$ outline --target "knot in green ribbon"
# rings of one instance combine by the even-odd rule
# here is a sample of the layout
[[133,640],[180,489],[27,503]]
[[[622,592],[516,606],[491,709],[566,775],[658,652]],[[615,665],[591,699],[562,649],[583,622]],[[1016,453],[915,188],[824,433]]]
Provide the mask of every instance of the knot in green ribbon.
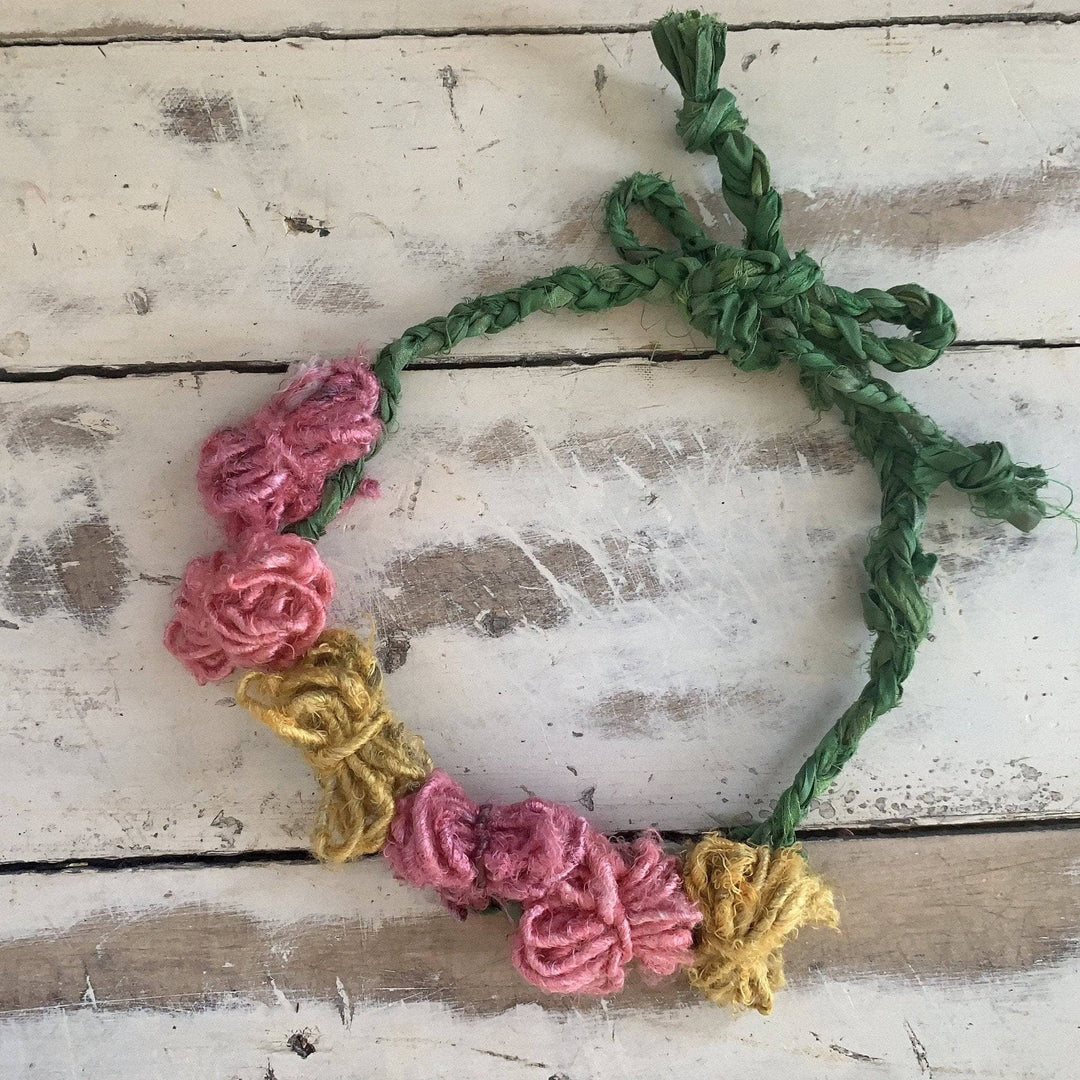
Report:
[[727,132],[742,132],[748,124],[738,109],[733,94],[725,88],[716,88],[703,101],[687,99],[677,113],[676,131],[683,139],[686,149],[690,152],[708,151],[714,141]]
[[661,62],[675,78],[683,95],[684,103],[677,113],[677,130],[689,152],[709,150],[714,140],[727,132],[742,132],[747,125],[737,106],[733,94],[725,88],[718,88],[719,73],[726,57],[726,27],[711,17],[693,11],[663,18],[654,25],[652,36]]
[[721,249],[689,276],[683,292],[677,296],[690,325],[708,335],[736,366],[743,370],[769,370],[780,365],[782,355],[768,335],[778,341],[810,325],[811,303],[807,296],[822,279],[821,268],[804,252],[784,263],[772,252],[756,251],[733,253],[728,249]]
[[1046,506],[1037,496],[1048,480],[1042,467],[1017,465],[1002,442],[975,443],[958,454],[955,447],[942,445],[926,447],[919,459],[919,477],[929,483],[947,481],[955,488],[968,494],[977,512],[990,519],[1007,521],[1021,531],[1028,532],[1035,528],[1046,515]]
[[[911,283],[886,290],[864,289],[855,293],[825,284],[820,266],[805,251],[789,256],[777,228],[773,250],[753,246],[749,228],[746,248],[734,248],[715,241],[702,230],[670,183],[655,174],[635,174],[618,183],[606,200],[606,227],[619,254],[632,266],[652,268],[659,282],[654,298],[667,293],[682,308],[690,325],[704,333],[741,370],[771,370],[787,359],[824,351],[846,366],[860,366],[872,361],[894,372],[925,367],[934,362],[956,337],[955,319],[946,303],[920,286]],[[636,204],[679,241],[678,251],[642,244],[629,225],[629,213]],[[874,320],[908,328],[907,337],[882,337],[867,325]],[[780,198],[775,195],[777,226],[780,219]]]

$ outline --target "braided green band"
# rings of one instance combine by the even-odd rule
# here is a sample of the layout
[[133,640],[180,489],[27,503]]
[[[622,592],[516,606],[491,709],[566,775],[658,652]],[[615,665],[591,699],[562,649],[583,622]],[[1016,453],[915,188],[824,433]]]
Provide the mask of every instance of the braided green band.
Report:
[[[636,174],[618,183],[606,200],[606,228],[623,262],[605,266],[570,266],[507,291],[462,302],[445,315],[414,326],[381,350],[373,367],[382,387],[381,414],[388,431],[393,429],[401,394],[400,372],[415,359],[452,349],[466,338],[497,333],[540,311],[602,312],[640,299],[669,300],[741,370],[773,370],[785,361],[797,364],[801,384],[817,411],[838,407],[858,449],[874,465],[882,490],[881,519],[864,561],[872,585],[862,598],[865,622],[875,636],[866,686],[806,761],[765,822],[733,831],[736,838],[773,846],[790,845],[811,801],[832,783],[874,720],[898,704],[918,646],[927,634],[931,614],[921,588],[936,562],[919,544],[929,497],[944,482],[968,494],[976,513],[1029,531],[1054,511],[1038,495],[1049,480],[1041,467],[1016,466],[1001,443],[960,444],[871,371],[871,363],[897,373],[931,365],[956,337],[955,321],[946,303],[915,284],[850,292],[825,284],[820,267],[803,251],[791,257],[781,235],[782,199],[772,186],[768,161],[748,135],[732,94],[716,85],[725,53],[725,26],[708,16],[692,12],[664,16],[651,32],[662,63],[677,80],[685,99],[676,124],[688,150],[713,152],[719,164],[725,201],[747,231],[743,249],[716,243],[692,217],[671,184],[659,176]],[[288,530],[317,541],[362,479],[365,460],[345,466],[327,481],[320,508]],[[628,211],[636,204],[675,237],[677,250],[642,245],[628,224]],[[869,327],[874,320],[907,328],[907,337],[880,337]]]

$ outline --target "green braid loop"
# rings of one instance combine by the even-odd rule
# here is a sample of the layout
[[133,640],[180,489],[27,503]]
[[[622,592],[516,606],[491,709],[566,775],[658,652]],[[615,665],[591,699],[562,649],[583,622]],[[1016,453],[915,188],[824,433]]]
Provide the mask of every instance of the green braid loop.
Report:
[[[380,351],[373,368],[382,388],[380,407],[386,430],[393,430],[400,400],[402,369],[419,358],[450,350],[467,338],[499,333],[536,312],[601,312],[642,299],[670,301],[742,371],[772,370],[784,363],[793,363],[814,409],[838,408],[857,448],[873,466],[881,485],[881,522],[871,537],[864,563],[871,584],[863,596],[864,621],[874,637],[865,687],[808,758],[765,822],[731,831],[736,838],[777,847],[791,844],[811,802],[833,782],[874,720],[898,704],[918,646],[927,635],[931,612],[921,589],[936,563],[920,542],[929,497],[944,482],[967,494],[976,513],[1029,531],[1054,511],[1038,495],[1049,481],[1042,467],[1017,465],[999,442],[964,445],[946,434],[887,383],[872,374],[871,364],[896,373],[933,364],[957,336],[953,314],[943,301],[916,284],[851,292],[826,284],[820,266],[803,251],[790,256],[781,233],[782,204],[763,152],[745,133],[746,124],[730,92],[717,86],[725,51],[725,26],[707,15],[693,12],[664,16],[651,31],[661,62],[678,82],[684,98],[676,127],[690,152],[711,151],[719,164],[724,200],[745,228],[744,247],[730,247],[709,237],[667,179],[638,173],[619,182],[605,200],[606,229],[622,261],[613,265],[565,267],[513,289],[460,302],[447,314],[415,325]],[[344,467],[327,481],[319,509],[287,529],[315,542],[362,480],[365,460]],[[636,206],[654,218],[678,243],[673,250],[642,244],[629,225],[629,212]],[[908,336],[879,336],[871,327],[877,321],[908,329]]]

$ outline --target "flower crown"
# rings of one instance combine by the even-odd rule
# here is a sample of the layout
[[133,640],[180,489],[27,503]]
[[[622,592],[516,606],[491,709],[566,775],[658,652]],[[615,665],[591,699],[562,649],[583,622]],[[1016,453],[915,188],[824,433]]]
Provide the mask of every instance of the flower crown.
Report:
[[[611,265],[569,266],[510,290],[461,302],[447,314],[413,326],[369,361],[363,354],[308,367],[248,420],[213,435],[202,449],[197,482],[207,510],[222,523],[229,546],[188,564],[164,642],[200,682],[218,680],[243,667],[237,700],[307,757],[323,789],[312,845],[318,858],[336,863],[381,850],[398,879],[435,891],[461,917],[496,903],[519,907],[512,960],[525,979],[549,992],[607,994],[620,990],[632,960],[653,977],[688,968],[690,980],[712,1000],[769,1011],[783,976],[780,948],[803,924],[837,925],[831,890],[807,868],[794,835],[812,800],[830,786],[874,720],[897,705],[932,614],[921,590],[936,562],[920,541],[928,499],[945,482],[968,494],[975,512],[1027,531],[1062,509],[1039,498],[1048,478],[1041,467],[1016,465],[1000,442],[960,444],[873,372],[872,364],[899,373],[932,364],[955,338],[955,320],[945,303],[916,284],[851,292],[826,284],[820,266],[803,251],[791,256],[781,234],[782,205],[763,152],[749,137],[732,93],[716,85],[725,53],[725,27],[709,16],[691,12],[664,16],[651,30],[660,59],[683,91],[677,126],[688,149],[716,155],[726,204],[746,229],[744,247],[727,247],[706,234],[667,180],[638,173],[618,183],[605,200],[607,230],[621,261]],[[378,493],[364,467],[396,424],[403,368],[418,358],[451,349],[467,337],[498,333],[538,311],[600,312],[641,299],[670,301],[742,371],[767,371],[792,362],[813,409],[837,409],[881,482],[881,517],[864,561],[871,584],[862,597],[865,622],[874,637],[865,687],[808,758],[767,819],[750,826],[702,836],[679,857],[665,853],[656,833],[615,843],[567,807],[534,797],[508,806],[473,802],[454,779],[434,767],[421,741],[387,709],[381,672],[370,645],[345,629],[325,629],[334,580],[314,547],[335,516],[355,499]],[[631,207],[640,206],[672,235],[677,248],[643,245],[627,223]],[[908,336],[878,336],[874,321],[905,327]]]

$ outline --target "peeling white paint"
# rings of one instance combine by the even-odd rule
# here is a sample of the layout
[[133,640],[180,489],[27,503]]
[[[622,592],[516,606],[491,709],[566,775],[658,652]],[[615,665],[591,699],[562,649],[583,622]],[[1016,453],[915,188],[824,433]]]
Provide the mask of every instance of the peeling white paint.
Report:
[[[715,161],[683,152],[674,131],[675,88],[645,34],[568,34],[332,41],[135,43],[95,48],[18,49],[6,54],[12,81],[22,88],[5,109],[10,198],[18,208],[0,224],[0,309],[17,312],[26,350],[8,359],[21,370],[71,364],[304,359],[390,338],[417,320],[447,311],[459,298],[525,281],[556,266],[613,257],[599,230],[599,200],[619,178],[634,171],[663,171],[694,199],[694,210],[723,237],[737,237],[719,203]],[[1074,340],[1080,332],[1073,284],[1080,276],[1077,189],[1080,26],[1040,25],[857,27],[840,30],[757,30],[733,36],[732,51],[759,57],[745,72],[734,62],[724,70],[788,197],[789,238],[824,262],[832,282],[848,288],[915,280],[949,296],[968,338]],[[549,317],[491,341],[463,344],[462,355],[699,348],[703,343],[672,309],[632,306],[597,318]],[[0,17],[0,36],[104,19],[102,34],[124,34],[124,0],[7,7]],[[541,6],[499,7],[497,17],[519,25],[573,25],[584,13],[579,0],[550,0]],[[154,34],[155,20],[196,19],[152,3],[129,15],[136,35]],[[847,19],[900,14],[895,4],[828,2]],[[343,0],[321,0],[329,20],[355,25],[360,14]],[[454,123],[438,71],[449,65],[456,74]],[[331,228],[298,233],[283,228],[283,212]],[[523,101],[545,122],[541,140],[522,121]],[[599,105],[593,75],[600,63],[614,71]],[[464,18],[461,0],[442,0],[447,27]],[[794,0],[762,0],[758,6],[801,17]],[[386,1],[362,7],[374,25],[386,25]],[[644,23],[661,9],[639,8],[630,22]],[[552,161],[574,162],[550,184]],[[910,0],[903,7],[939,12],[928,0]],[[203,29],[228,17],[213,7]],[[86,110],[94,116],[94,138],[86,139]]]
[[[276,1080],[335,1080],[362,1065],[365,1072],[392,1080],[430,1080],[434,1077],[524,1078],[624,1076],[647,1059],[652,1078],[680,1078],[721,1057],[725,1070],[771,1077],[796,1066],[804,1080],[830,1080],[851,1075],[917,1080],[928,1075],[988,1077],[1006,1074],[1050,1080],[1067,1077],[1078,1047],[1074,1016],[1049,1004],[1075,1001],[1080,993],[1080,965],[1072,965],[977,986],[941,984],[919,988],[889,980],[827,981],[787,991],[772,1017],[734,1016],[707,1004],[663,1013],[619,1014],[556,1012],[526,1005],[493,1017],[477,1018],[431,1002],[357,1007],[354,1024],[345,1026],[331,1003],[237,1004],[194,1013],[163,1010],[100,1013],[77,1009],[53,1010],[0,1021],[6,1067],[12,1075],[55,1080],[108,1076],[114,1080],[176,1080],[214,1076],[264,1080],[270,1068]],[[317,1051],[303,1060],[285,1045],[292,1033],[307,1030]],[[928,1063],[922,1066],[914,1049],[916,1039]]]
[[[653,366],[637,362],[579,369],[407,373],[402,427],[371,467],[387,494],[355,508],[320,546],[338,581],[337,618],[364,627],[372,603],[413,603],[387,573],[442,544],[482,553],[491,536],[513,539],[562,616],[490,637],[475,621],[501,583],[479,581],[459,624],[400,628],[411,638],[407,661],[388,678],[395,709],[426,736],[436,759],[485,797],[517,798],[521,787],[570,802],[594,784],[598,825],[685,828],[762,813],[827,726],[859,691],[868,641],[859,616],[860,562],[878,498],[869,470],[853,459],[802,469],[787,440],[814,437],[831,454],[846,438],[835,419],[810,417],[793,378],[734,375],[719,360]],[[97,504],[125,545],[127,597],[99,634],[56,611],[4,633],[10,692],[7,725],[0,738],[11,772],[0,796],[9,858],[63,858],[75,855],[303,846],[318,793],[303,761],[229,703],[229,687],[198,688],[158,644],[174,585],[187,559],[221,543],[192,490],[199,438],[257,405],[278,378],[204,374],[201,391],[176,379],[65,381],[8,397],[15,429],[28,409],[108,414],[116,432],[91,459]],[[935,639],[923,647],[903,705],[867,737],[860,756],[811,819],[834,824],[1069,815],[1080,809],[1079,764],[1067,739],[1074,658],[1080,651],[1072,530],[1051,522],[1028,538],[975,521],[961,499],[945,494],[933,503],[928,534],[944,560],[934,583]],[[1080,391],[1072,353],[1001,348],[954,357],[910,380],[913,394],[940,422],[966,438],[1001,438],[1020,460],[1048,462],[1064,480],[1080,476],[1072,416]],[[10,456],[7,512],[22,531],[43,535],[64,521],[63,489],[84,453],[62,449]],[[436,463],[412,520],[389,513],[414,480],[417,460]],[[578,544],[581,576],[544,563],[557,543]],[[611,701],[659,701],[655,720],[636,707],[620,729]],[[664,698],[703,701],[702,708],[665,713]],[[167,448],[152,464],[144,460],[148,444]],[[491,431],[505,444],[490,458]]]

